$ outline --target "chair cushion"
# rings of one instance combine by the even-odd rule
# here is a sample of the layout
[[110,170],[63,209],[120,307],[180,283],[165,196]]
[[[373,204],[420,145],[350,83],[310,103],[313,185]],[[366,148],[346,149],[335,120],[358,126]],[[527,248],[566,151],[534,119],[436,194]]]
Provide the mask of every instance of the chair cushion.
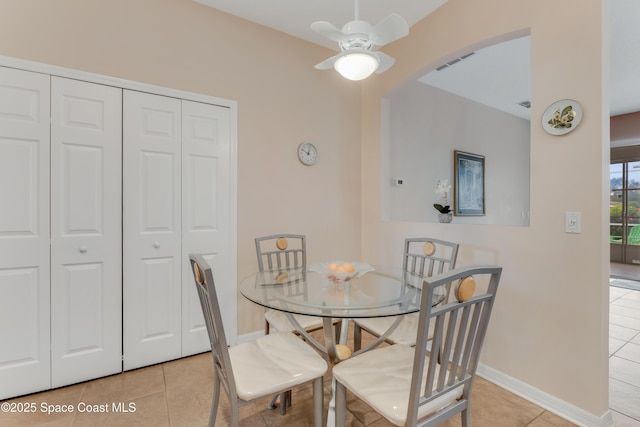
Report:
[[[281,332],[286,332],[295,331],[295,328],[288,319],[285,313],[277,310],[268,309],[265,313],[265,318],[273,328]],[[323,328],[323,322],[321,317],[300,315],[294,315],[295,318],[304,330],[311,330]]]
[[251,400],[276,393],[282,391],[324,375],[328,368],[326,361],[313,349],[307,344],[290,332],[279,332],[266,335],[254,340],[236,345],[229,348],[229,352],[237,390],[238,397],[243,400]]
[[[333,369],[333,377],[346,386],[349,390],[395,425],[404,426],[406,421],[413,366],[414,348],[406,345],[394,345],[366,352],[338,364]],[[447,406],[458,399],[461,395],[464,387],[460,386],[420,408],[418,412],[418,420]]]
[[[403,344],[413,346],[416,344],[417,329],[418,325],[419,313],[404,315],[402,321],[387,339],[388,342],[395,344]],[[366,318],[354,319],[355,323],[379,337],[386,332],[397,318],[396,315],[392,317]],[[434,322],[430,322],[428,338],[433,336]]]

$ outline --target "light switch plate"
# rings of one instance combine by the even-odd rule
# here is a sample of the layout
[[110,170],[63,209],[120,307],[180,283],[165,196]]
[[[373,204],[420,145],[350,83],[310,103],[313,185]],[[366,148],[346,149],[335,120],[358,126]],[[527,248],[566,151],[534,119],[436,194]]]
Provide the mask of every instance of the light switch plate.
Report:
[[565,212],[565,233],[581,233],[581,212]]

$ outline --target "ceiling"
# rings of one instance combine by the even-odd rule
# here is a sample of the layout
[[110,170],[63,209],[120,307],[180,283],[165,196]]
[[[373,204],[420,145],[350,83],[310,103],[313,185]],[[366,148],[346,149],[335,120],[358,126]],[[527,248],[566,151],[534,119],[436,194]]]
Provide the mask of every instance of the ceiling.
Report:
[[[522,101],[529,100],[530,86],[529,38],[526,37],[479,50],[473,55],[441,71],[434,71],[419,80],[423,82],[520,117],[529,119],[529,110],[518,105]],[[325,0],[321,2],[306,2],[299,0],[193,0],[200,3],[331,49],[339,50],[337,43],[327,40],[310,29],[311,22],[327,20],[339,28],[355,18],[354,2],[342,0]],[[612,116],[640,111],[640,42],[640,0],[613,0],[611,4],[611,32],[610,107]],[[448,0],[361,0],[360,5],[360,18],[374,25],[390,14],[397,13],[406,19],[410,26],[422,19]],[[319,62],[326,58],[317,58]]]

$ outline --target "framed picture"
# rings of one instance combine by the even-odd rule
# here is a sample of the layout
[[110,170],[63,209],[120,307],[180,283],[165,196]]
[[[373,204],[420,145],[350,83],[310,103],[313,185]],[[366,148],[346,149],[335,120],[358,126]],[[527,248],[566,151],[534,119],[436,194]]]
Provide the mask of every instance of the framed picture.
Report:
[[485,214],[484,179],[485,160],[484,156],[454,150],[454,214],[457,216],[481,216]]

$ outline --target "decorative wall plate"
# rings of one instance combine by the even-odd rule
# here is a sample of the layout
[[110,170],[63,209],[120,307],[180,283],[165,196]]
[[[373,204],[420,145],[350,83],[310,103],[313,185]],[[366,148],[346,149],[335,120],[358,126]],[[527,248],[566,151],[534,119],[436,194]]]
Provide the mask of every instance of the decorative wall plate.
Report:
[[565,99],[553,103],[546,109],[542,117],[542,126],[549,134],[556,135],[562,135],[570,132],[576,128],[580,122],[583,114],[581,106],[577,101],[569,99]]

